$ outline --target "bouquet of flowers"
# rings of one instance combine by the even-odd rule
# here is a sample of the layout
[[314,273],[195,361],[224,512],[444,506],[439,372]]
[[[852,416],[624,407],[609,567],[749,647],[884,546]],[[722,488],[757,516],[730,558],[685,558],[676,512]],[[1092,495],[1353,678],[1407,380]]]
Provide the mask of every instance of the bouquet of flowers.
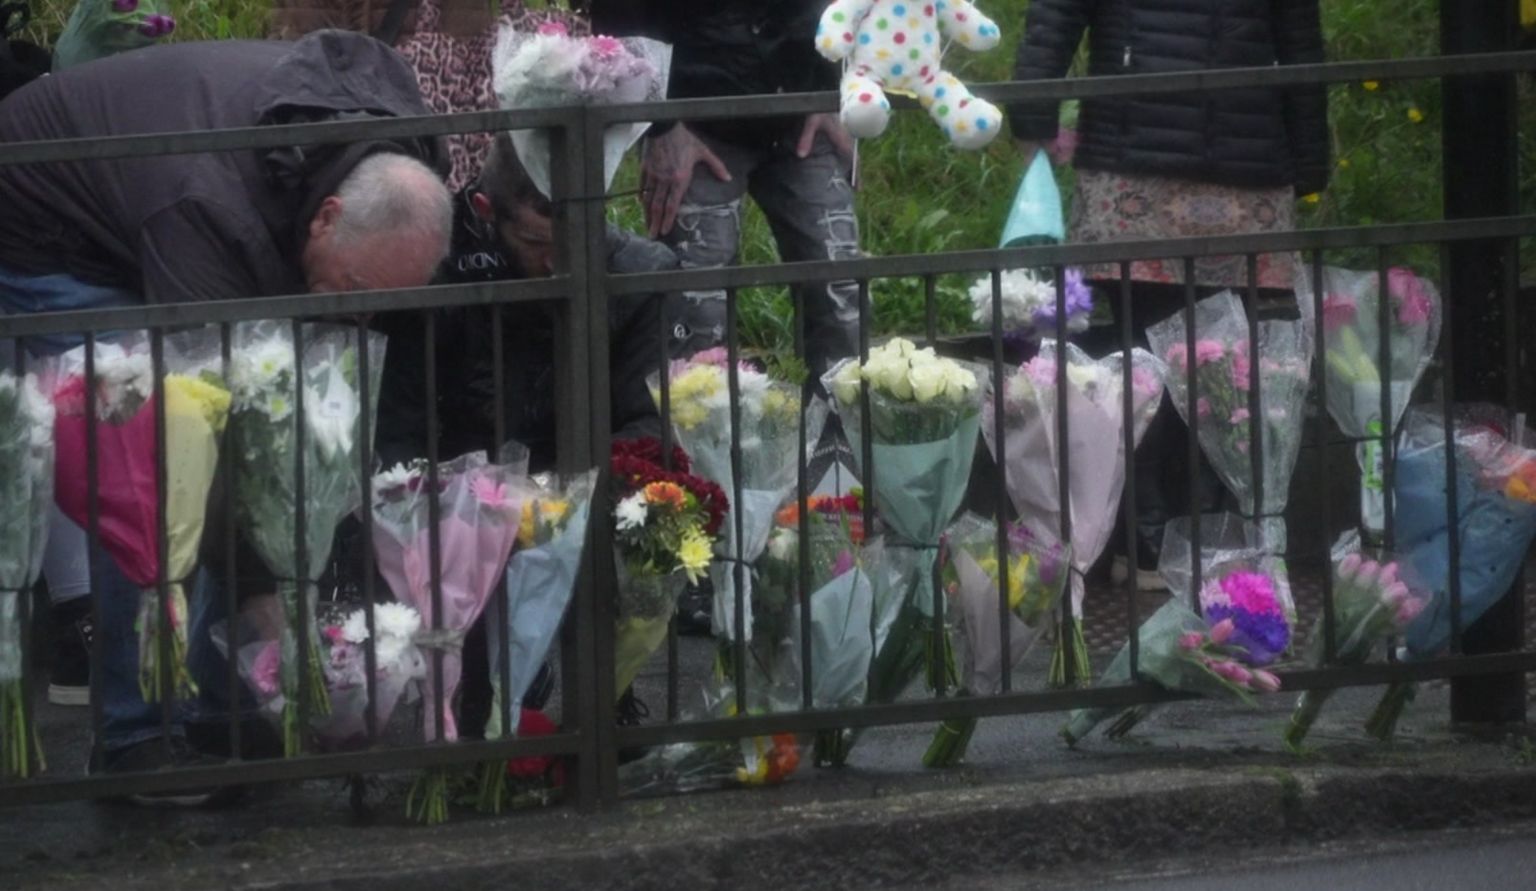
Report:
[[[882,703],[894,701],[927,663],[930,673],[941,670],[947,660],[931,650],[930,643],[943,637],[933,625],[934,576],[941,536],[963,502],[975,453],[985,372],[983,368],[936,356],[932,348],[917,349],[908,339],[896,338],[870,352],[866,363],[847,358],[828,371],[822,382],[833,397],[856,459],[862,461],[865,431],[861,387],[868,385],[868,422],[873,468],[857,468],[861,478],[870,483],[879,513],[889,530],[885,555],[901,573],[903,591],[876,601],[876,653],[870,679],[869,700]],[[843,733],[844,744],[826,753],[834,762],[843,762],[856,737]]]
[[[1067,582],[1070,559],[1069,549],[1057,541],[1040,536],[1023,523],[1011,523],[1007,530],[1007,553],[1000,561],[996,526],[993,521],[968,512],[947,533],[949,564],[946,573],[946,592],[958,618],[964,644],[957,678],[962,694],[990,694],[999,691],[1003,674],[1018,664],[1053,622]],[[957,718],[942,723],[923,759],[926,767],[948,767],[962,761],[977,721],[973,718]],[[1010,616],[1006,632],[999,628],[999,593],[1005,560]],[[1001,635],[1009,635],[1010,664],[1003,665]]]
[[[1188,601],[1196,555],[1186,518],[1168,523],[1159,567],[1174,596],[1138,629],[1140,673],[1165,688],[1206,695],[1231,695],[1251,705],[1253,692],[1277,692],[1281,682],[1264,668],[1277,660],[1290,646],[1296,611],[1282,561],[1255,546],[1260,533],[1234,516],[1223,515],[1218,522],[1202,525],[1199,558],[1202,569],[1198,616],[1183,604]],[[1115,738],[1126,734],[1148,713],[1148,706],[1074,710],[1062,734],[1070,746],[1083,738],[1100,722],[1120,713],[1105,735]],[[1124,647],[1099,681],[1104,687],[1125,684],[1131,681],[1129,645]]]
[[175,31],[176,21],[170,13],[170,4],[154,0],[82,0],[75,7],[55,45],[53,71],[57,72],[87,62],[150,45]]
[[22,645],[21,598],[29,595],[41,567],[54,484],[54,407],[44,395],[35,374],[18,375],[8,368],[0,371],[0,777],[26,778],[30,771],[33,754],[39,751],[34,729],[28,726]]
[[[1348,532],[1334,546],[1332,559],[1334,623],[1336,639],[1335,658],[1339,664],[1354,665],[1365,663],[1385,639],[1402,633],[1427,606],[1427,594],[1409,584],[1405,567],[1397,561],[1372,559],[1361,551],[1358,533]],[[1297,753],[1326,702],[1333,694],[1333,689],[1311,689],[1303,693],[1284,734],[1286,746]],[[1309,662],[1320,667],[1326,663],[1325,623],[1320,616],[1309,647]]]
[[[1455,535],[1459,545],[1460,622],[1466,628],[1509,592],[1536,534],[1536,435],[1495,408],[1468,408],[1454,421],[1452,441],[1446,442],[1442,414],[1420,409],[1410,410],[1405,421],[1394,489],[1396,501],[1396,544],[1401,561],[1429,593],[1429,604],[1405,629],[1406,656],[1411,659],[1428,659],[1447,646],[1451,636],[1451,587],[1450,538]],[[1367,725],[1367,731],[1383,741],[1391,736],[1402,710],[1412,696],[1411,684],[1392,684]],[[1446,448],[1455,450],[1457,528],[1448,527]]]
[[[286,754],[296,755],[302,748],[300,679],[307,678],[306,698],[313,708],[324,710],[328,704],[316,632],[315,581],[329,558],[336,525],[362,503],[362,475],[357,453],[359,422],[364,411],[374,413],[377,403],[361,404],[359,349],[367,349],[370,392],[376,401],[386,338],[373,333],[359,346],[350,327],[305,324],[302,329],[302,353],[295,347],[292,324],[271,320],[240,324],[235,328],[230,382],[234,396],[231,419],[236,451],[233,477],[236,517],[248,541],[277,580],[277,592],[286,617],[279,635],[282,694],[282,729]],[[304,564],[300,565],[294,518],[302,501],[305,519]],[[302,488],[295,467],[303,463]]]
[[[1066,396],[1058,396],[1058,360],[1062,353],[1055,340],[1044,340],[1038,355],[1005,377],[1001,385],[1005,451],[996,440],[994,413],[999,401],[995,394],[986,403],[983,435],[992,454],[1006,469],[1007,492],[1021,519],[1041,541],[1051,541],[1061,528],[1060,479],[1063,453],[1070,453],[1069,501],[1071,514],[1071,599],[1073,616],[1081,617],[1084,592],[1083,575],[1097,561],[1112,534],[1124,484],[1124,355],[1120,352],[1095,361],[1071,343],[1065,349]],[[1132,438],[1138,444],[1158,407],[1166,369],[1153,355],[1138,349],[1131,354]],[[1076,679],[1088,677],[1087,648],[1077,623],[1073,623]],[[1060,645],[1051,669],[1051,684],[1063,684],[1067,671]],[[1059,410],[1068,412],[1068,444],[1059,442]]]
[[[1396,431],[1413,391],[1432,358],[1439,336],[1442,315],[1439,294],[1431,283],[1402,267],[1387,270],[1387,329],[1381,330],[1381,288],[1378,273],[1326,268],[1323,275],[1322,323],[1328,381],[1327,408],[1345,435],[1367,439],[1357,444],[1356,455],[1361,471],[1361,523],[1368,532],[1378,534],[1383,530],[1385,489],[1382,437]],[[1298,273],[1296,280],[1298,301],[1304,312],[1315,312],[1312,276]],[[1381,368],[1381,349],[1384,336],[1390,349],[1390,366]],[[1383,388],[1387,390],[1389,416],[1382,418]]]
[[[1004,270],[1000,275],[1003,324],[1006,338],[1017,341],[1034,342],[1042,337],[1058,337],[1056,285],[1050,275],[1027,269]],[[1081,270],[1069,267],[1064,276],[1066,319],[1065,332],[1078,333],[1086,330],[1093,307],[1091,291],[1084,282]],[[994,311],[994,297],[992,278],[989,273],[973,283],[968,291],[973,307],[973,320],[977,325],[990,330]]]
[[1239,503],[1242,513],[1258,520],[1266,548],[1277,554],[1286,550],[1284,514],[1301,438],[1301,419],[1310,377],[1310,362],[1304,326],[1299,322],[1261,321],[1255,348],[1259,369],[1259,429],[1262,448],[1262,504],[1255,504],[1250,395],[1254,357],[1249,356],[1249,323],[1241,300],[1229,290],[1197,303],[1194,318],[1196,341],[1194,362],[1198,423],[1188,417],[1189,365],[1185,316],[1181,313],[1148,328],[1147,336],[1154,353],[1168,362],[1167,385],[1175,406],[1189,425],[1198,427],[1198,438],[1209,460]]
[[[670,364],[668,371],[670,418],[677,442],[689,455],[696,473],[720,486],[736,502],[723,527],[718,546],[720,560],[710,568],[714,591],[713,628],[715,634],[730,641],[736,637],[736,567],[754,564],[767,545],[775,513],[795,485],[801,418],[805,417],[807,442],[818,441],[827,411],[819,401],[802,410],[800,386],[773,379],[744,362],[737,368],[740,481],[733,479],[733,429],[727,352],[719,347]],[[744,637],[752,640],[754,623],[751,574],[743,573]],[[659,406],[660,402],[660,376],[653,374],[648,382]],[[741,528],[741,541],[735,540],[738,521]]]
[[616,649],[616,691],[624,691],[663,639],[685,582],[697,583],[709,568],[713,548],[730,502],[716,484],[689,474],[691,465],[681,449],[673,447],[671,472],[661,467],[661,447],[655,440],[615,441],[612,454],[613,514],[616,522],[615,555],[618,575]]
[[[311,725],[317,736],[334,748],[356,747],[367,741],[368,679],[366,648],[371,638],[375,661],[373,714],[376,729],[385,726],[412,682],[427,677],[426,663],[414,640],[421,627],[421,616],[414,608],[398,603],[379,603],[374,606],[374,631],[370,634],[366,611],[363,607],[335,608],[320,622],[324,677],[329,696],[329,713],[313,717]],[[262,645],[271,655],[263,657],[269,662],[276,662],[276,641],[267,641]]]
[[[574,105],[607,105],[665,100],[671,60],[671,46],[643,38],[616,38],[608,36],[574,37],[559,23],[551,21],[531,33],[510,28],[502,29],[492,56],[494,90],[502,108],[519,110]],[[547,132],[534,130],[514,130],[511,135],[518,155],[534,183],[547,196],[552,197],[550,175],[550,147]],[[649,128],[648,122],[610,126],[604,135],[605,188],[611,183],[624,154]]]
[[[429,675],[424,735],[429,739],[457,740],[452,704],[462,671],[461,643],[465,634],[484,609],[492,588],[499,581],[520,528],[523,505],[529,496],[522,479],[506,466],[490,464],[484,452],[474,452],[437,466],[435,492],[429,482],[429,464],[422,459],[379,474],[372,479],[374,516],[373,541],[379,571],[397,598],[417,609],[427,630],[417,635],[417,644],[444,651],[441,676]],[[433,575],[441,586],[441,615],[434,612]],[[432,552],[434,526],[431,503],[437,500],[436,521],[436,556]]]
[[[164,437],[157,428],[154,377],[149,340],[141,336],[96,347],[94,400],[99,522],[102,545],[129,580],[142,589],[136,626],[139,640],[139,686],[145,702],[158,701],[162,693],[186,697],[197,689],[185,667],[187,607],[185,584],[195,568],[205,520],[207,498],[218,463],[219,445],[230,408],[231,394],[218,374],[220,345],[216,330],[210,328],[165,337]],[[60,509],[82,527],[89,523],[88,467],[88,386],[84,346],[60,356],[59,381],[55,394],[58,451],[56,489]],[[165,477],[166,564],[161,566],[158,467],[163,445]],[[161,691],[160,637],[170,636],[172,688]],[[157,586],[163,580],[169,583],[165,614],[161,616]]]

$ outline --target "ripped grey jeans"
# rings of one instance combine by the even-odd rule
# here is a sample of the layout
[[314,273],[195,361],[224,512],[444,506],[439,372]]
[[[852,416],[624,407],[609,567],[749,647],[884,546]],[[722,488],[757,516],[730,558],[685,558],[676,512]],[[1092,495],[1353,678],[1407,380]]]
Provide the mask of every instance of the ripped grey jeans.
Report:
[[[697,134],[729,169],[733,181],[723,183],[704,167],[697,168],[673,230],[663,238],[677,253],[684,268],[707,268],[734,264],[740,259],[741,199],[749,194],[763,212],[772,228],[782,262],[857,258],[861,256],[848,163],[820,133],[807,158],[797,158],[793,141],[786,139],[764,147],[745,146]],[[806,310],[805,361],[817,378],[838,359],[857,354],[858,286],[851,280],[795,286]],[[674,298],[670,310],[673,355],[684,356],[725,343],[725,291],[688,291]]]

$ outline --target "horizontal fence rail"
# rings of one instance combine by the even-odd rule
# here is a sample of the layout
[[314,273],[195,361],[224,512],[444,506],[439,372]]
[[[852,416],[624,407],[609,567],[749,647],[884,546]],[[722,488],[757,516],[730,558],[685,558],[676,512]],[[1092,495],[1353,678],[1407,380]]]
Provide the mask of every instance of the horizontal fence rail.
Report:
[[[1249,319],[1250,412],[1258,417],[1260,367],[1258,254],[1298,254],[1298,275],[1311,277],[1317,324],[1308,427],[1319,486],[1328,490],[1328,447],[1379,442],[1390,493],[1397,429],[1366,437],[1334,436],[1328,431],[1321,280],[1326,251],[1374,247],[1377,274],[1385,281],[1392,248],[1472,242],[1511,243],[1536,235],[1536,214],[1245,235],[1026,247],[619,275],[606,272],[602,135],[607,125],[640,121],[719,120],[836,110],[837,95],[822,93],[387,119],[0,144],[0,166],[144,157],[535,128],[551,130],[560,260],[555,276],[523,281],[0,316],[0,340],[83,334],[88,354],[115,331],[144,331],[153,343],[160,515],[164,516],[166,340],[189,328],[216,327],[227,373],[237,323],[290,319],[296,355],[309,335],[299,320],[335,321],[348,327],[361,359],[359,398],[372,401],[368,319],[376,313],[418,313],[425,363],[426,489],[438,490],[440,449],[437,357],[458,347],[438,338],[438,309],[474,307],[490,312],[496,394],[489,450],[505,441],[505,368],[518,360],[503,343],[503,314],[525,304],[546,304],[556,316],[559,470],[601,469],[581,575],[560,636],[562,728],[554,736],[446,743],[442,718],[420,744],[391,745],[374,721],[376,634],[367,643],[367,746],[359,751],[251,761],[146,773],[34,778],[0,785],[0,804],[14,805],[404,770],[440,770],[524,757],[563,756],[571,762],[577,804],[591,808],[619,797],[618,752],[624,747],[1162,703],[1195,697],[1141,681],[1134,566],[1124,590],[1132,683],[1088,689],[1019,691],[1012,671],[1002,672],[1000,694],[959,695],[942,675],[929,698],[833,708],[813,708],[810,609],[796,612],[801,638],[798,712],[751,713],[744,600],[749,568],[740,553],[724,557],[735,582],[735,643],[722,647],[720,675],[734,686],[734,714],[686,717],[676,623],[665,641],[666,709],[647,726],[615,727],[615,574],[609,481],[609,303],[643,295],[722,291],[726,296],[730,426],[730,516],[735,542],[743,540],[739,290],[743,288],[852,282],[859,293],[858,358],[867,361],[874,340],[870,283],[893,278],[923,281],[927,345],[937,344],[936,281],[944,275],[989,275],[995,297],[1003,270],[1037,267],[1054,275],[1058,320],[1065,320],[1065,267],[1089,264],[1119,264],[1120,348],[1132,345],[1130,261],[1175,258],[1191,273],[1196,257],[1246,256],[1248,285],[1237,289]],[[979,85],[975,93],[998,102],[1314,85],[1366,81],[1536,72],[1536,51]],[[1335,665],[1337,630],[1326,552],[1303,555],[1324,563],[1322,617],[1328,665],[1278,671],[1285,692],[1536,671],[1536,651],[1463,655],[1458,553],[1452,546],[1452,656],[1422,661]],[[873,459],[867,383],[860,400],[865,529],[875,534],[881,471]],[[374,420],[365,409],[358,432],[364,535],[373,533]],[[443,505],[430,500],[431,614],[443,616],[443,547],[438,530]],[[1438,357],[1443,409],[1451,408],[1453,296],[1441,282],[1446,314]],[[90,538],[100,538],[96,410],[88,398]],[[669,354],[657,354],[662,451],[671,467]],[[1006,367],[999,300],[987,330],[990,351],[981,362],[997,386]],[[359,581],[370,631],[375,630],[379,582],[366,538]],[[430,644],[427,677],[436,693],[421,709],[443,715],[443,655],[453,644]],[[808,510],[800,510],[799,603],[811,599]],[[803,406],[793,503],[804,505],[811,488]],[[1061,540],[1072,543],[1069,448],[1060,457]],[[942,649],[951,619],[935,565],[932,643]],[[1066,361],[1057,361],[1057,438],[1070,443]],[[1006,553],[1008,463],[996,469],[998,551]],[[1263,520],[1263,437],[1253,433],[1254,521]],[[168,641],[161,638],[163,726],[173,723]],[[1125,424],[1125,504],[1135,502],[1134,438]],[[499,710],[510,712],[507,634],[501,633]],[[805,356],[806,307],[797,291],[793,326],[798,356]],[[295,521],[297,564],[303,564],[307,518],[301,497]],[[1008,628],[1007,568],[998,580],[998,628]],[[1135,555],[1135,518],[1128,516],[1114,535]],[[1190,362],[1187,417],[1198,419],[1199,388]],[[313,707],[302,662],[299,709],[303,727]],[[294,473],[304,489],[304,425],[299,424]],[[1187,458],[1191,472],[1203,457],[1193,421]],[[1199,612],[1200,548],[1197,544],[1190,595]],[[172,581],[162,574],[154,588],[163,615]],[[102,729],[99,682],[93,679],[93,730]],[[508,614],[507,588],[498,584],[489,606]],[[1057,632],[1067,639],[1077,620],[1063,608]],[[1126,358],[1123,411],[1131,414],[1131,368]],[[1006,454],[1003,412],[996,412],[997,453]],[[1183,309],[1194,310],[1198,294],[1187,273]],[[227,440],[219,456],[226,480],[235,458]],[[232,568],[235,543],[232,519],[222,547]],[[1388,498],[1384,545],[1391,546],[1395,518]],[[290,628],[301,641],[311,632],[301,612]],[[238,592],[231,573],[224,594],[231,616]],[[1010,665],[1011,635],[999,631],[1003,665]],[[86,359],[87,392],[94,392],[99,369]],[[238,749],[241,721],[229,715],[229,733]],[[1378,362],[1390,366],[1390,345],[1384,337]],[[1196,355],[1195,329],[1187,326],[1188,355]],[[294,575],[300,587],[313,586],[304,569]],[[1516,307],[1511,275],[1504,306]],[[1067,681],[1086,682],[1069,663]],[[1061,321],[1054,340],[1072,340]],[[229,694],[240,693],[232,667]],[[1332,524],[1325,496],[1322,525]],[[1196,539],[1202,521],[1191,509]]]

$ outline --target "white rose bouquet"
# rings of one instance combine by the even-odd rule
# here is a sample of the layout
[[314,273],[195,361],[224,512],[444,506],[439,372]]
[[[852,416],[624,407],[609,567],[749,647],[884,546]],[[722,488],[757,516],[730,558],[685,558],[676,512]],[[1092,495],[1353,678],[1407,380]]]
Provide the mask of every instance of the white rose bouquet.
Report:
[[[847,431],[856,462],[862,462],[864,429],[860,386],[868,383],[872,468],[857,468],[890,534],[886,538],[887,556],[900,573],[904,583],[875,593],[876,648],[868,697],[871,702],[893,702],[927,664],[931,683],[950,661],[945,653],[932,652],[931,641],[942,638],[933,627],[934,572],[941,536],[964,501],[976,445],[986,373],[981,367],[937,356],[931,348],[919,349],[910,341],[898,337],[870,352],[867,363],[848,358],[832,368],[823,379]],[[824,756],[835,763],[845,760],[856,735],[844,732],[840,744],[824,747]]]

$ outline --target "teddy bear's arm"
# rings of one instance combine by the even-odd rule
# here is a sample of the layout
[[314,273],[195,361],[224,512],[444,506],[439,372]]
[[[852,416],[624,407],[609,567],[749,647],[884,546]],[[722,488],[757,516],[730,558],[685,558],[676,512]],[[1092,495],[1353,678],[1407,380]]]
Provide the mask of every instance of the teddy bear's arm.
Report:
[[951,0],[939,6],[938,13],[940,28],[950,38],[969,50],[984,51],[996,47],[1000,41],[1000,30],[994,21],[978,10],[970,0]]
[[855,38],[863,19],[874,4],[875,0],[836,0],[824,11],[817,29],[816,44],[818,51],[831,61],[841,61],[850,55],[855,46]]

